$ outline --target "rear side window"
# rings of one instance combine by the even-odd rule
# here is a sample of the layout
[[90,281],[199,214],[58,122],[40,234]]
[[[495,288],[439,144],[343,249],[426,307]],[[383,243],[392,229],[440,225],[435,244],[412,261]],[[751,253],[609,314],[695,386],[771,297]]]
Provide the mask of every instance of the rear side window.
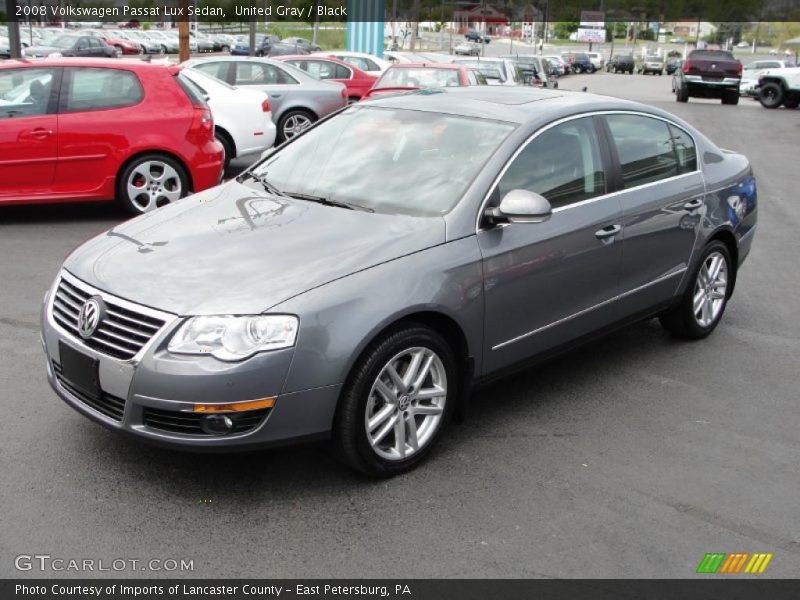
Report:
[[695,144],[690,136],[684,131],[674,126],[669,125],[669,129],[672,135],[673,144],[677,158],[678,164],[678,173],[680,174],[692,172],[697,170],[697,160]]
[[635,115],[609,115],[605,117],[610,129],[618,153],[625,189],[668,178],[678,174],[678,163],[668,125],[659,119]]
[[245,61],[235,62],[236,72],[235,85],[258,85],[281,84],[295,84],[298,82],[282,70],[270,64]]
[[49,101],[55,73],[53,69],[41,68],[24,68],[0,71],[0,119],[27,117],[47,114]]
[[224,81],[226,80],[229,66],[229,63],[225,62],[211,62],[194,65],[193,68],[208,75]]
[[71,81],[66,87],[66,94],[62,93],[62,105],[61,112],[76,112],[120,108],[138,104],[143,98],[144,94],[143,89],[136,75],[129,71],[114,69],[92,68],[77,68],[68,70],[71,76]]

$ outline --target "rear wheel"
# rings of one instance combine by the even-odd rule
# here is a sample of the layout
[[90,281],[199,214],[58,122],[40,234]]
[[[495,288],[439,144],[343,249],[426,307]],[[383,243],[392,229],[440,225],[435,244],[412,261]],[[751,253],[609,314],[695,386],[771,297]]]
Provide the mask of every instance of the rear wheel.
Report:
[[659,317],[661,323],[665,328],[676,336],[691,339],[700,339],[706,337],[715,329],[723,314],[728,300],[734,273],[734,269],[727,246],[719,241],[713,241],[704,248],[702,257],[693,274],[691,282],[677,306]]
[[160,154],[145,154],[137,158],[124,167],[119,174],[117,181],[117,198],[128,212],[135,215],[142,214],[179,199],[188,194],[189,181],[185,169],[176,159]]
[[389,477],[411,469],[426,457],[440,437],[456,401],[459,381],[454,353],[445,340],[436,332],[422,325],[409,324],[388,334],[370,347],[355,366],[342,393],[334,424],[333,441],[339,457],[352,468],[375,477]]
[[777,108],[783,104],[785,93],[783,87],[779,83],[773,82],[769,82],[760,86],[758,98],[763,107],[772,109]]
[[223,173],[225,173],[229,166],[231,159],[235,157],[235,148],[233,143],[227,134],[221,131],[215,131],[215,138],[219,141],[223,148]]
[[676,101],[679,102],[684,103],[688,102],[689,95],[686,85],[682,84],[677,87],[676,94]]
[[279,119],[278,126],[278,144],[301,133],[313,124],[317,119],[313,114],[305,110],[298,109],[288,111]]

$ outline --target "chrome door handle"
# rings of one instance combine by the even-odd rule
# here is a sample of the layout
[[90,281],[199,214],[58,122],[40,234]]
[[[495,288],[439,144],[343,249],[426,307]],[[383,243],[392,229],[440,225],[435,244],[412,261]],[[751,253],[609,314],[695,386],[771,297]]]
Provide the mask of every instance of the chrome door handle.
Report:
[[618,223],[614,225],[608,226],[601,229],[596,232],[595,233],[596,238],[603,240],[614,237],[620,232],[622,228]]
[[699,198],[686,202],[683,206],[684,209],[689,211],[696,210],[702,207],[704,203],[701,198]]

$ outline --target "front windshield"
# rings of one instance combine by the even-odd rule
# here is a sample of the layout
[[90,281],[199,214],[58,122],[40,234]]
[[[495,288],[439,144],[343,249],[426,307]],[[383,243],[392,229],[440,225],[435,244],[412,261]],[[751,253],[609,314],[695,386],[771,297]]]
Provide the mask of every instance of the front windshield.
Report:
[[483,74],[485,78],[489,79],[498,80],[502,82],[506,81],[506,75],[504,65],[498,62],[475,61],[458,61],[458,63],[475,68]]
[[48,43],[49,46],[63,49],[67,48],[71,48],[75,43],[77,38],[73,36],[58,36]]
[[375,85],[376,89],[382,88],[399,87],[432,88],[438,87],[459,86],[458,70],[452,69],[424,68],[412,68],[397,67],[388,69],[381,77]]
[[489,120],[417,111],[368,106],[355,106],[303,134],[255,167],[254,172],[285,193],[307,195],[361,206],[381,213],[432,216],[446,214],[457,204],[469,184],[485,163],[514,128],[512,124]]

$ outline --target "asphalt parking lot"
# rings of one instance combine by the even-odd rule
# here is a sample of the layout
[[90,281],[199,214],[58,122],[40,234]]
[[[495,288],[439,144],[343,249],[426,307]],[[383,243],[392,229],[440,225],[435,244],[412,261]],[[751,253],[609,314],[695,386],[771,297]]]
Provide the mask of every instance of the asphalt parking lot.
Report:
[[[48,386],[38,334],[38,305],[63,259],[75,245],[125,218],[113,205],[0,208],[0,406],[0,474],[0,576],[82,576],[73,572],[16,572],[14,556],[37,553],[76,559],[151,558],[193,559],[195,577],[692,577],[705,552],[774,552],[766,577],[795,577],[800,571],[800,411],[797,358],[800,353],[800,271],[797,267],[797,143],[800,133],[800,111],[768,110],[746,98],[736,107],[698,99],[678,105],[670,93],[670,77],[599,74],[563,78],[561,87],[616,95],[658,105],[693,123],[719,145],[748,155],[759,179],[759,231],[722,324],[708,340],[692,343],[671,339],[656,321],[636,325],[577,351],[476,391],[467,423],[452,426],[430,460],[415,472],[387,481],[370,481],[338,465],[324,446],[308,446],[232,456],[197,456],[154,448],[115,435],[85,419],[56,398]],[[127,571],[113,575],[142,576],[141,572]]]

